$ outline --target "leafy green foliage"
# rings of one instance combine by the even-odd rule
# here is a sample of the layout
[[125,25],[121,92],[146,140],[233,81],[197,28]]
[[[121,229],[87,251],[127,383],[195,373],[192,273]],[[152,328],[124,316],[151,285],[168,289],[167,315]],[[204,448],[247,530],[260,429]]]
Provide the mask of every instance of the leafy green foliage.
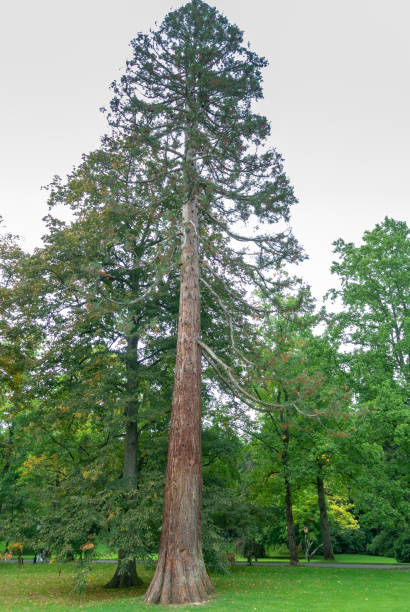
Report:
[[331,325],[331,332],[336,339],[345,343],[349,350],[342,357],[348,383],[355,395],[356,404],[355,433],[352,437],[352,448],[361,448],[361,469],[356,473],[353,494],[356,507],[361,513],[361,524],[379,531],[407,528],[410,514],[410,500],[408,491],[410,422],[408,406],[409,388],[409,282],[409,231],[406,223],[386,217],[383,222],[364,234],[362,246],[357,247],[340,239],[334,244],[341,261],[333,263],[332,271],[339,276],[343,288],[332,295],[342,297],[343,311],[334,316]]
[[[185,230],[180,203],[195,197],[199,207],[198,236],[201,250],[202,304],[202,340],[219,356],[215,360],[209,352],[203,390],[204,558],[211,569],[226,571],[224,552],[286,542],[286,527],[283,509],[287,484],[291,488],[294,520],[299,543],[304,525],[319,540],[319,521],[314,484],[318,477],[325,483],[328,510],[336,550],[396,554],[408,561],[409,497],[409,244],[407,223],[388,218],[366,233],[360,246],[337,240],[332,270],[341,281],[341,290],[331,292],[343,302],[338,315],[316,314],[307,287],[294,288],[293,281],[283,273],[282,265],[302,259],[301,249],[288,229],[282,230],[296,201],[279,153],[266,145],[270,129],[267,119],[255,113],[253,103],[262,97],[261,76],[266,61],[244,46],[242,32],[201,0],[193,0],[169,15],[154,32],[136,35],[124,75],[112,87],[114,96],[107,114],[110,131],[65,179],[55,178],[49,186],[49,212],[44,246],[29,256],[23,252],[14,236],[4,235],[0,242],[0,535],[5,541],[15,540],[34,550],[50,549],[55,556],[78,559],[77,589],[85,589],[97,541],[122,552],[124,565],[136,557],[149,560],[159,543],[163,484],[175,354],[180,252]],[[54,216],[61,205],[72,214],[67,224]],[[314,328],[318,322],[330,324],[321,336]],[[227,371],[241,383],[234,387]]]
[[405,563],[410,563],[410,533],[407,532],[400,535],[394,546],[395,557],[397,561]]
[[377,555],[394,556],[394,552],[395,542],[397,541],[398,537],[397,529],[384,529],[374,537],[367,547],[367,551],[371,554]]

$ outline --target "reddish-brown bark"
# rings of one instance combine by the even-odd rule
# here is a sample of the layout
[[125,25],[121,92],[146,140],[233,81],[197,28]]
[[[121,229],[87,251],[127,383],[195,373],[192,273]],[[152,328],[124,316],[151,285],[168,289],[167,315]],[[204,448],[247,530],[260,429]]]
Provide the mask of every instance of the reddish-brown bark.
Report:
[[164,501],[163,522],[157,568],[153,579],[145,597],[145,602],[167,604],[191,603],[206,601],[214,589],[207,574],[202,553],[201,510],[202,484],[201,431],[201,363],[200,348],[197,341],[200,335],[200,306],[199,263],[197,229],[197,200],[193,197],[183,206],[184,238],[181,259],[181,280],[176,363]]

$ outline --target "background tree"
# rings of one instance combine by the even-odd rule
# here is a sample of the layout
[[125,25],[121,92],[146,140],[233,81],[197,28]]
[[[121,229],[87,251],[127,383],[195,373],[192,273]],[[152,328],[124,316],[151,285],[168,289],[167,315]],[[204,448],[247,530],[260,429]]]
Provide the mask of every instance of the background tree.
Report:
[[[333,558],[324,482],[331,449],[332,455],[337,454],[337,439],[345,434],[350,396],[346,391],[345,380],[339,367],[336,353],[326,339],[314,333],[314,329],[323,317],[314,313],[314,304],[307,289],[301,286],[298,294],[292,295],[287,292],[275,300],[277,315],[272,315],[261,326],[262,343],[258,346],[255,358],[258,365],[258,372],[248,379],[248,388],[263,401],[259,408],[260,414],[253,424],[244,414],[243,421],[246,426],[246,431],[254,440],[253,445],[259,465],[258,489],[261,485],[261,478],[271,485],[272,494],[283,494],[285,508],[290,559],[291,564],[298,564],[297,545],[301,535],[296,532],[293,516],[293,497],[307,488],[312,481],[316,490],[324,552],[326,558]],[[278,483],[283,485],[283,492]]]
[[364,234],[362,245],[357,247],[340,239],[334,245],[340,259],[332,265],[332,272],[338,275],[342,289],[333,292],[333,296],[340,296],[344,310],[333,318],[333,335],[348,347],[343,357],[348,383],[355,394],[356,402],[361,409],[356,418],[357,437],[368,449],[369,462],[363,457],[364,469],[357,479],[353,494],[364,526],[372,528],[375,535],[383,530],[390,533],[390,553],[398,531],[408,530],[409,502],[408,490],[409,458],[408,436],[410,424],[408,407],[409,387],[409,332],[410,328],[409,307],[409,230],[406,223],[386,217],[383,222]]
[[23,274],[28,257],[18,244],[17,237],[5,233],[0,238],[0,450],[0,528],[5,534],[5,539],[9,540],[9,535],[4,532],[4,526],[13,524],[24,503],[18,486],[19,462],[23,451],[21,447],[21,417],[29,404],[29,398],[27,392],[31,373],[36,363],[36,353],[41,337],[35,320],[22,321],[22,292],[15,291],[16,284]]
[[[58,493],[64,488],[77,498],[84,494],[91,514],[90,494],[113,488],[111,472],[127,492],[121,504],[125,513],[126,500],[141,483],[140,473],[145,462],[140,442],[142,434],[166,431],[171,370],[175,356],[176,284],[173,275],[173,249],[161,233],[166,215],[159,205],[155,214],[146,202],[149,195],[138,183],[139,160],[132,157],[109,138],[104,138],[101,149],[85,157],[82,164],[64,182],[56,179],[51,186],[50,207],[61,204],[71,208],[73,221],[65,224],[50,214],[44,248],[38,250],[29,260],[26,273],[19,286],[25,291],[24,309],[19,322],[35,320],[44,331],[40,362],[33,374],[30,397],[35,398],[29,417],[34,428],[40,426],[49,442],[41,451],[52,454],[59,450],[61,459],[65,458],[63,487],[59,476],[59,490],[49,491],[49,499],[62,500]],[[127,549],[121,551],[124,562],[117,570],[114,582],[124,585],[136,583],[134,539],[129,533]],[[152,287],[152,258],[155,262],[157,281]],[[63,536],[58,547],[54,541],[53,551],[64,550]],[[124,440],[123,462],[117,458]],[[99,503],[96,515],[102,514],[103,504]],[[42,507],[43,518],[50,513]],[[162,269],[157,258],[164,260]],[[168,276],[160,276],[164,268]],[[90,487],[90,477],[95,485]]]

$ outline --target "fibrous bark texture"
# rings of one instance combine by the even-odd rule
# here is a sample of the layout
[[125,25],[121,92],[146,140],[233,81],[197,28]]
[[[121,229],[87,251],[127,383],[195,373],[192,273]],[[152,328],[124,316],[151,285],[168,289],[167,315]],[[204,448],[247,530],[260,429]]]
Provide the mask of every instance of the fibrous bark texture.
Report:
[[324,485],[323,479],[318,476],[317,481],[318,503],[320,515],[320,524],[322,536],[324,556],[326,560],[335,560],[331,539],[330,528],[327,512]]
[[153,579],[145,597],[145,602],[166,604],[199,603],[207,600],[214,589],[206,571],[202,553],[201,512],[202,480],[201,436],[201,371],[199,339],[200,333],[200,300],[197,225],[197,200],[193,196],[183,207],[184,237],[181,259],[181,280],[176,363],[164,501],[163,522],[157,568]]

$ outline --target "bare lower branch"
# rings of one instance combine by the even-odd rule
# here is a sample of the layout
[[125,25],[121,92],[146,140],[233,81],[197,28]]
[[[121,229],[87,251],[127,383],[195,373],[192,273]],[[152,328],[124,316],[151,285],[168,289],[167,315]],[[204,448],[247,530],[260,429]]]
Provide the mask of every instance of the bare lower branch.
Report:
[[226,364],[204,343],[200,340],[198,340],[198,344],[206,351],[213,361],[219,364],[227,374],[230,381],[230,385],[234,387],[240,395],[257,404],[270,408],[282,408],[284,405],[269,402],[265,402],[259,399],[244,389],[234,376],[230,367]]
[[218,294],[209,284],[203,277],[200,277],[200,280],[217,300],[220,306],[224,312],[227,318],[229,325],[231,344],[232,349],[248,364],[253,367],[255,365],[243,355],[236,346],[235,342],[233,329],[232,318],[222,300]]

